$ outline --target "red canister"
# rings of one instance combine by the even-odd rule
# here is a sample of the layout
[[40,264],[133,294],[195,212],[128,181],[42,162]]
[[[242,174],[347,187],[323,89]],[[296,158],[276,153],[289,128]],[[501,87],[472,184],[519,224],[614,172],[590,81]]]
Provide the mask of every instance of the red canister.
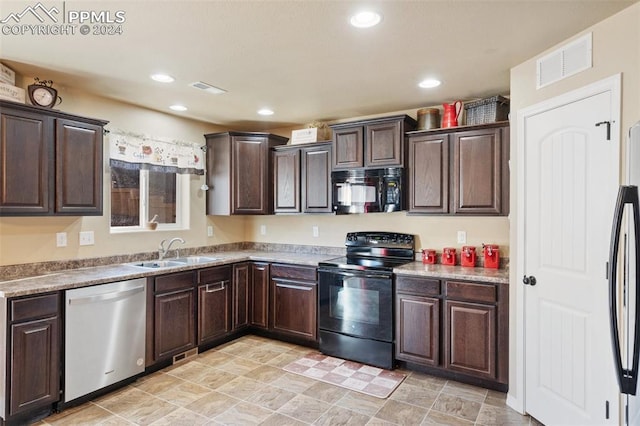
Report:
[[422,249],[422,260],[423,264],[435,264],[436,262],[436,250],[434,249]]
[[454,248],[449,248],[447,247],[443,249],[443,250],[441,263],[444,265],[448,265],[452,266],[456,264],[456,249]]
[[476,248],[472,246],[463,246],[461,256],[461,266],[468,267],[475,267],[476,261]]
[[488,245],[483,244],[484,264],[484,268],[490,268],[499,269],[499,245],[486,244]]

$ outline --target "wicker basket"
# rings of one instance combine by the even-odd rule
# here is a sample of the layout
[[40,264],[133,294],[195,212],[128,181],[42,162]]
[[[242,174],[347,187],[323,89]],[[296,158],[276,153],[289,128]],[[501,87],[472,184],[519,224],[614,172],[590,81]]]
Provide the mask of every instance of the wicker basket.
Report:
[[509,112],[509,99],[508,99],[498,95],[493,97],[466,103],[464,107],[466,115],[466,124],[471,125],[489,123],[508,120]]

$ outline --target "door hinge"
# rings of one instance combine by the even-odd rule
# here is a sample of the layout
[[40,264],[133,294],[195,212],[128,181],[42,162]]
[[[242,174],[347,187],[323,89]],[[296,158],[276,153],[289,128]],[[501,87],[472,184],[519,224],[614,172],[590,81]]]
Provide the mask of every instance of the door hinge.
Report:
[[606,401],[605,404],[605,419],[609,419],[610,418],[609,411],[609,401]]

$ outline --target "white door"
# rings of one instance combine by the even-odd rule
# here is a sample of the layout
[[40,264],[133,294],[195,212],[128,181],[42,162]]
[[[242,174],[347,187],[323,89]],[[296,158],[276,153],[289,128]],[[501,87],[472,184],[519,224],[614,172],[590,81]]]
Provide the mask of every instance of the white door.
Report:
[[588,90],[576,99],[567,99],[545,110],[526,116],[524,120],[524,183],[524,221],[524,248],[522,272],[529,278],[529,286],[520,281],[513,284],[524,288],[525,328],[524,346],[525,368],[525,410],[545,425],[598,425],[618,423],[618,392],[614,372],[608,317],[608,286],[606,269],[613,212],[619,181],[619,138],[616,125],[612,130],[611,139],[607,140],[606,125],[596,126],[599,121],[619,122],[616,91],[602,91],[595,93]]

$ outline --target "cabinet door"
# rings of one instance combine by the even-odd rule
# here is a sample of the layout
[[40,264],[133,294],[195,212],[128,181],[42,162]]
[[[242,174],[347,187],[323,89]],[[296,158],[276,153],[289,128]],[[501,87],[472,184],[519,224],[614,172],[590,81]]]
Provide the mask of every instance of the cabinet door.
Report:
[[56,140],[55,147],[56,169],[56,180],[55,212],[59,214],[82,215],[102,215],[102,206],[103,192],[102,188],[103,174],[102,164],[103,154],[103,139],[101,126],[64,119],[56,119]]
[[327,144],[319,147],[305,148],[301,149],[302,163],[302,176],[301,180],[302,188],[302,211],[305,213],[332,213],[331,186],[331,145]]
[[205,343],[219,337],[223,336],[231,331],[230,315],[231,303],[231,286],[229,280],[227,280],[198,286],[198,344]]
[[496,379],[496,307],[492,305],[446,300],[446,335],[445,358],[445,368],[454,371],[481,378]]
[[232,300],[233,304],[232,309],[232,330],[236,330],[245,327],[249,325],[249,291],[250,269],[250,263],[243,263],[241,264],[234,265],[233,270],[232,295]]
[[50,178],[50,173],[53,168],[53,119],[39,114],[5,109],[0,113],[0,215],[29,215],[46,214],[52,212],[53,182]]
[[449,213],[449,135],[432,135],[409,138],[408,144],[408,162],[409,174],[408,178],[409,198],[409,213]]
[[232,195],[232,214],[269,214],[267,184],[271,185],[268,174],[268,152],[266,139],[261,137],[250,137],[234,136],[232,143],[233,154],[232,159],[233,190]]
[[194,308],[194,293],[193,289],[187,289],[169,293],[155,295],[154,308],[155,319],[154,326],[154,359],[157,360],[178,354],[194,347],[195,345]]
[[274,164],[274,213],[300,213],[300,149],[288,149],[273,152]]
[[269,263],[252,263],[251,268],[251,326],[267,329],[268,327],[269,286]]
[[366,126],[365,150],[365,160],[364,167],[374,168],[394,166],[403,166],[403,140],[404,136],[401,132],[401,121],[394,121],[392,122],[372,124]]
[[59,400],[60,380],[59,361],[60,339],[58,316],[14,325],[11,328],[11,360],[9,410],[9,415],[14,415],[41,407]]
[[453,134],[454,159],[453,164],[453,214],[502,214],[502,130],[498,128],[491,128],[457,133]]
[[314,283],[276,278],[272,278],[272,302],[273,330],[308,340],[313,341],[317,341],[317,287]]
[[363,142],[363,126],[355,126],[341,129],[334,129],[333,135],[334,147],[332,156],[333,158],[333,170],[338,170],[362,167],[364,163]]
[[415,362],[419,364],[438,366],[440,347],[439,343],[440,331],[440,299],[403,294],[397,294],[396,301],[396,313],[397,317],[396,324],[396,358],[400,360]]

